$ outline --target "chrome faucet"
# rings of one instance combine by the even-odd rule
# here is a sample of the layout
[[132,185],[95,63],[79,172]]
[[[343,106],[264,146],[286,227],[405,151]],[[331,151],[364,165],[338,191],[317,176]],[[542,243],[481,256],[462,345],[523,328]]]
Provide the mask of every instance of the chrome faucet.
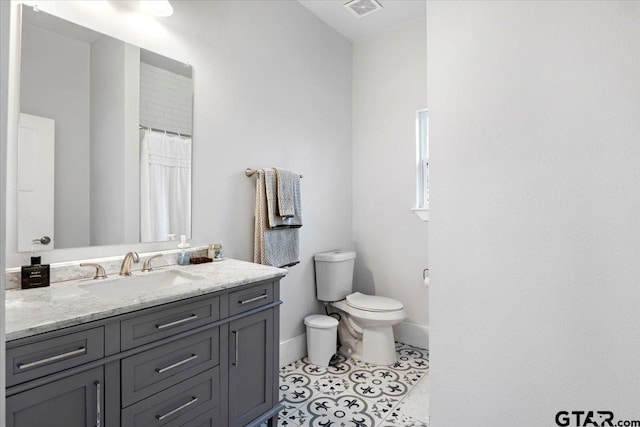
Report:
[[151,261],[156,258],[160,257],[163,255],[158,253],[159,254],[155,254],[147,258],[143,265],[142,272],[148,272],[153,271],[153,269],[151,265]]
[[131,264],[132,260],[135,263],[139,262],[139,258],[138,254],[134,251],[129,251],[125,256],[123,260],[119,274],[125,276],[130,276],[131,274]]

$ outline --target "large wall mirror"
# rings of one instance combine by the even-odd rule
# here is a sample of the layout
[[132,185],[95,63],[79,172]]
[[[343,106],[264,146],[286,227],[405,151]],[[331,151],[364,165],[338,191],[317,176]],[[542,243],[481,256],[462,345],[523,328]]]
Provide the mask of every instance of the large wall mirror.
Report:
[[38,250],[163,241],[191,234],[191,169],[193,86],[191,66],[143,49],[27,6],[22,6],[22,24],[20,88],[20,114],[18,130],[18,224],[18,252],[30,251],[35,240],[48,235],[52,241]]

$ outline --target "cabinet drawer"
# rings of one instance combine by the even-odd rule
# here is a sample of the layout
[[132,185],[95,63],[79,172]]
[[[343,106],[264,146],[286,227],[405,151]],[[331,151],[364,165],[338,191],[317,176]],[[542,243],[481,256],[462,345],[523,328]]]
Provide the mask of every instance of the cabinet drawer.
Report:
[[123,359],[121,367],[122,401],[122,406],[125,407],[172,386],[199,373],[212,368],[219,364],[219,328],[215,327],[208,331],[161,346],[127,358]]
[[271,282],[237,291],[229,294],[229,314],[234,315],[256,308],[274,301],[273,283]]
[[219,367],[210,370],[159,393],[122,410],[122,427],[135,427],[162,426],[172,427],[184,425],[202,414],[211,410],[219,404]]
[[186,423],[183,427],[219,427],[222,425],[219,420],[220,416],[220,407],[216,407],[215,409],[199,416],[192,420]]
[[208,299],[175,306],[152,309],[146,314],[139,315],[121,322],[121,346],[122,350],[128,349],[186,331],[195,327],[220,319],[219,297]]
[[7,371],[7,386],[11,386],[77,366],[104,357],[104,328],[99,327],[58,337],[47,339],[33,343],[7,349],[6,355],[7,361],[6,367]]

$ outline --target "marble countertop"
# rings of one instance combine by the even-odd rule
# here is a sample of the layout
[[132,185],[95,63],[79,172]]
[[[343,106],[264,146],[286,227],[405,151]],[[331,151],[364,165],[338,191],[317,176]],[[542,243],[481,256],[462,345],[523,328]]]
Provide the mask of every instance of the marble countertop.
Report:
[[92,286],[108,286],[116,281],[129,280],[114,274],[103,280],[84,279],[55,283],[49,287],[23,290],[15,289],[6,291],[5,312],[6,340],[9,341],[138,310],[183,299],[206,294],[262,280],[286,276],[287,270],[231,259],[226,259],[218,262],[184,266],[173,265],[156,269],[150,273],[133,272],[133,276],[154,275],[169,270],[179,270],[198,277],[195,281],[154,289],[145,286],[138,289],[133,285],[124,292],[92,292]]

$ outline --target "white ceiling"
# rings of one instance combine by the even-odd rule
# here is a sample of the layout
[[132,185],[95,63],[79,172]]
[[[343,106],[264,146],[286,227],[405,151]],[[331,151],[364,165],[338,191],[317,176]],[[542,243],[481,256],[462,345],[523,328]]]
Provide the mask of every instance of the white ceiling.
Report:
[[[358,18],[343,5],[350,0],[297,0],[301,4],[349,40],[354,41],[381,34],[399,25],[418,19],[426,19],[426,0],[377,0],[383,9],[369,15]],[[207,14],[206,8],[209,1],[188,1],[170,0],[175,12],[170,19],[171,24],[184,21],[184,25],[189,25],[190,16],[184,13],[185,10],[200,8],[202,16]],[[139,1],[112,1],[113,6],[138,11],[139,7]],[[160,18],[161,21],[167,18]]]
[[383,9],[369,15],[359,18],[343,6],[349,0],[297,0],[305,7],[351,41],[355,41],[377,35],[387,31],[396,26],[417,19],[426,19],[426,0],[378,0]]

